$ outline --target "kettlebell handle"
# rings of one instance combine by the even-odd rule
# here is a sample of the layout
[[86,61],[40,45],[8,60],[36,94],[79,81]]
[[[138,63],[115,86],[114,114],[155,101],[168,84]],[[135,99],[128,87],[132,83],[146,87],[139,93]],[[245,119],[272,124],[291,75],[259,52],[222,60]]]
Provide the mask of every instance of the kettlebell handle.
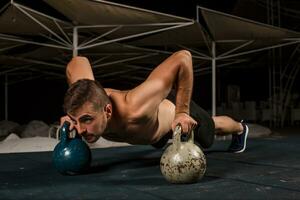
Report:
[[65,121],[60,129],[60,140],[63,142],[67,141],[68,138],[69,140],[69,134],[70,122],[66,121]]
[[[71,131],[69,129],[71,124],[69,123],[71,122],[65,121],[61,127],[60,130],[60,140],[64,142],[70,139],[73,139],[71,138],[70,137],[70,133]],[[75,132],[75,138],[83,139],[82,138],[82,136],[78,134],[77,130],[75,128],[73,129]]]
[[[173,133],[173,143],[176,148],[180,148],[179,147],[182,142],[181,139],[182,129],[180,124],[177,124]],[[194,132],[193,130],[189,133],[188,137],[188,141],[187,142],[194,144]]]

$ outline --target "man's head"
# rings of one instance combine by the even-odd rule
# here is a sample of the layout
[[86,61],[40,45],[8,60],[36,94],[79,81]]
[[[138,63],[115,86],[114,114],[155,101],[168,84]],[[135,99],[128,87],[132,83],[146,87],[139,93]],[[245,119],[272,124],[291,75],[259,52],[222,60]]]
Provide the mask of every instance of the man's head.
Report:
[[67,91],[65,95],[64,102],[64,110],[70,118],[74,121],[75,127],[79,133],[83,135],[88,142],[95,142],[99,138],[106,128],[108,122],[111,117],[112,111],[111,103],[109,98],[101,85],[96,81],[88,79],[81,79],[71,85]]

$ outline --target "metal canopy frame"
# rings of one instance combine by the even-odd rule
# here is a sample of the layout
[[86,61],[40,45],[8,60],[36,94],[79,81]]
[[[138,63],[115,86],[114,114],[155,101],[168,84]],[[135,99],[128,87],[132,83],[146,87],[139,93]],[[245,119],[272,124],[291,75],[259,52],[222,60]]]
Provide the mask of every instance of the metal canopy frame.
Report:
[[[207,41],[209,41],[211,45],[212,46],[208,46],[208,49],[211,53],[211,58],[210,56],[211,61],[212,77],[212,116],[216,116],[216,71],[217,61],[219,61],[230,58],[235,58],[241,56],[259,52],[268,50],[282,47],[296,44],[300,44],[300,38],[283,38],[280,44],[274,44],[269,46],[263,47],[257,49],[242,51],[244,52],[234,53],[237,51],[250,45],[255,41],[253,40],[217,40],[208,35],[204,35],[207,37]],[[238,43],[243,42],[241,45],[238,45],[230,50],[226,52],[219,55],[216,54],[217,47],[216,47],[218,43],[229,43],[233,44]],[[200,12],[198,12],[202,9],[209,10],[213,12],[220,13],[230,17],[238,18],[242,19],[242,18],[235,16],[227,14],[201,7],[202,6],[197,6],[196,8],[197,16],[197,20],[199,23],[200,16]],[[257,24],[262,25],[266,25],[253,21],[251,22]],[[212,30],[207,30],[205,31],[209,32]],[[247,20],[250,21],[252,20]]]
[[[130,39],[176,29],[194,24],[193,20],[170,15],[162,13],[149,11],[142,9],[126,6],[119,4],[103,1],[96,1],[98,2],[125,7],[146,12],[172,17],[179,20],[184,20],[184,22],[162,23],[128,24],[116,24],[104,25],[100,24],[90,25],[80,25],[74,26],[71,22],[64,21],[40,12],[11,0],[9,3],[4,6],[1,10],[3,12],[10,6],[12,6],[22,13],[35,24],[43,28],[48,34],[36,34],[46,39],[49,42],[42,42],[34,41],[34,38],[28,39],[28,37],[24,37],[8,34],[0,33],[0,39],[6,41],[17,43],[0,49],[1,52],[21,46],[24,44],[28,44],[70,51],[72,51],[74,56],[78,55],[78,51],[92,48],[113,43],[121,42]],[[48,75],[62,77],[58,75],[60,74],[47,71],[31,69],[35,65],[41,65],[64,69],[66,65],[59,64],[33,59],[26,58],[19,56],[4,56],[7,58],[12,59],[30,64],[22,67],[13,67],[10,69],[0,72],[0,75],[5,75],[5,119],[8,119],[8,100],[7,102],[8,94],[8,85],[18,83],[30,79],[30,80],[41,77],[41,75],[31,77],[16,81],[9,81],[8,77],[8,73],[28,69],[31,71],[36,71]],[[103,58],[98,59],[93,67],[97,68],[140,59],[163,53],[164,54],[171,54],[171,52],[142,48],[130,45],[126,45],[122,44],[122,46],[131,49],[136,49],[137,53],[142,50],[148,52],[146,55],[129,55],[129,58],[117,60],[112,62],[101,62],[105,59]],[[142,31],[136,34],[126,35],[113,39],[100,41],[103,37],[107,36],[116,31],[126,28],[127,27],[149,27],[153,30],[147,31]],[[93,37],[82,43],[79,43],[79,38],[81,37],[80,32],[86,32],[86,29],[98,29],[101,28],[110,28],[112,29],[104,33]],[[133,71],[137,69],[146,69],[135,65],[135,67],[127,65],[128,68],[118,72],[114,72],[98,76],[99,77],[107,77],[119,74],[125,74]],[[35,17],[34,15],[45,18],[53,22],[60,31],[58,34],[44,23]],[[73,30],[70,32],[66,32],[65,27],[61,27],[60,23],[65,24],[68,29]],[[72,40],[68,35],[73,35]]]
[[[181,22],[179,23],[160,23],[152,24],[154,23],[146,24],[124,25],[113,25],[115,24],[107,25],[99,25],[75,26],[73,29],[73,56],[77,55],[79,50],[82,50],[99,46],[122,41],[152,34],[179,28],[191,25],[195,22]],[[98,40],[112,33],[126,27],[153,27],[153,30],[149,31],[145,31],[137,34],[128,35],[126,36],[99,42],[95,42]],[[78,35],[81,29],[86,29],[88,28],[112,28],[112,29],[104,33],[81,44],[78,44]],[[167,26],[163,28],[154,28],[157,26]],[[94,43],[92,44],[89,43]]]
[[[11,1],[2,8],[0,13],[6,10],[9,6],[13,6],[19,11],[29,18],[32,22],[41,27],[48,33],[46,34],[36,34],[49,41],[45,42],[38,42],[31,38],[18,36],[10,34],[4,34],[0,33],[0,40],[11,41],[13,44],[0,49],[1,52],[21,46],[21,44],[30,44],[44,47],[53,48],[64,51],[70,51],[74,57],[81,51],[110,44],[117,44],[129,50],[134,50],[137,52],[126,53],[124,52],[120,53],[129,57],[112,61],[106,61],[109,56],[104,54],[93,62],[93,68],[99,68],[106,66],[122,63],[126,68],[121,71],[98,75],[98,77],[107,77],[117,75],[126,78],[126,74],[137,69],[146,70],[150,70],[144,67],[131,65],[125,62],[142,59],[161,54],[163,55],[173,53],[166,50],[146,48],[122,43],[127,40],[178,29],[193,25],[195,23],[199,23],[200,10],[205,8],[198,6],[196,8],[197,14],[197,18],[196,22],[193,20],[158,12],[127,6],[120,4],[99,0],[92,0],[96,2],[119,6],[136,10],[169,17],[180,20],[180,22],[131,24],[114,24],[74,25],[70,22],[61,20],[35,10],[11,0]],[[178,45],[178,47],[184,48],[190,50],[193,54],[194,59],[206,60],[211,61],[212,77],[212,115],[216,116],[216,73],[217,61],[228,59],[276,48],[300,43],[300,38],[295,38],[283,39],[280,44],[271,45],[266,47],[244,51],[242,50],[254,43],[254,39],[248,40],[239,39],[233,40],[216,40],[208,34],[210,30],[201,30],[201,35],[204,39],[208,53],[206,54],[185,45]],[[18,56],[13,59],[28,63],[33,66],[13,68],[0,73],[0,75],[5,74],[5,103],[7,106],[8,85],[10,84],[8,78],[8,73],[32,67],[37,64],[47,66],[63,69],[65,65]],[[141,32],[108,39],[105,37],[129,27],[147,27],[147,31],[141,31]],[[234,48],[217,55],[217,45],[224,43],[238,44]],[[37,15],[53,22],[59,30],[57,33],[33,15]],[[93,32],[91,37],[86,37],[86,33],[100,28],[108,30],[99,34]],[[231,64],[240,63],[245,61],[245,59],[237,59],[228,63],[217,67],[222,67]],[[59,74],[47,71],[39,70],[37,71],[54,77]],[[207,69],[196,68],[195,71],[198,73]],[[6,105],[5,118],[7,119],[8,113]],[[130,77],[139,81],[141,77]],[[84,42],[80,42],[80,38],[84,38]],[[59,24],[63,24],[67,27],[63,27]],[[31,77],[32,78],[38,78],[41,76]],[[226,14],[227,16],[238,17]],[[146,53],[141,54],[141,51]]]
[[[23,13],[28,17],[35,23],[40,26],[48,32],[50,36],[42,35],[43,37],[48,39],[49,41],[54,43],[37,42],[29,39],[7,34],[0,34],[0,39],[8,41],[17,42],[25,44],[30,44],[47,47],[59,49],[72,51],[74,56],[76,56],[80,50],[89,49],[95,47],[112,43],[115,43],[130,39],[170,30],[179,28],[193,24],[193,20],[189,20],[182,18],[175,16],[174,17],[182,20],[183,19],[187,22],[167,23],[159,23],[139,24],[127,25],[129,24],[93,25],[85,25],[74,26],[70,23],[53,17],[43,13],[39,12],[28,7],[15,2],[16,1],[11,0],[8,4],[4,6],[3,10],[7,9],[8,6],[13,6]],[[127,27],[151,27],[154,29],[150,31],[144,31],[138,34],[126,35],[126,36],[98,42],[96,41],[118,30]],[[83,43],[79,44],[80,31],[88,28],[90,29],[97,28],[112,28],[112,29]],[[31,13],[33,13],[51,20],[56,24],[64,38],[60,36],[52,30],[45,24],[34,17]],[[58,22],[66,24],[73,27],[72,33],[73,37],[72,42],[68,35],[58,23]],[[43,64],[51,66],[53,64],[30,59],[32,60],[25,60],[34,64]],[[95,1],[113,5],[124,6],[124,5],[102,1]],[[148,11],[149,12],[167,16],[171,17],[171,15],[156,12]],[[124,7],[140,10],[146,11],[147,10],[126,6]],[[137,59],[139,58],[133,57],[128,59],[128,61]],[[151,50],[144,48],[143,51],[151,51]],[[15,47],[14,46],[5,48],[4,50]],[[135,48],[128,45],[126,46],[129,48]],[[120,61],[120,63],[126,61],[126,59]],[[163,26],[163,28],[156,28],[159,26]],[[111,62],[111,64],[115,64],[118,62]],[[110,63],[103,63],[103,65],[107,65]],[[155,52],[160,54],[160,51]],[[18,58],[20,60],[24,58]]]

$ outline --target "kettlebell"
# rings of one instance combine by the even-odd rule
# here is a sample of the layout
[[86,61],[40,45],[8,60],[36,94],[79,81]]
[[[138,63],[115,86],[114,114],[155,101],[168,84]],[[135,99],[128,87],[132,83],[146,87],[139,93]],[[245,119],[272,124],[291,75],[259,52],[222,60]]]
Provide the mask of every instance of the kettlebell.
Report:
[[55,147],[52,156],[53,163],[58,172],[65,175],[73,175],[82,173],[89,168],[91,161],[91,152],[89,146],[83,141],[81,137],[75,129],[76,133],[75,138],[70,138],[69,132],[70,123],[66,121],[62,126],[59,131],[60,131],[60,141]]
[[194,183],[203,177],[206,170],[206,161],[205,156],[201,149],[196,145],[194,143],[194,135],[193,130],[189,135],[187,141],[181,141],[181,126],[177,125],[173,134],[173,141],[171,145],[166,149],[162,155],[160,162],[160,168],[161,172],[167,181],[171,183],[180,183],[185,184],[190,183]]

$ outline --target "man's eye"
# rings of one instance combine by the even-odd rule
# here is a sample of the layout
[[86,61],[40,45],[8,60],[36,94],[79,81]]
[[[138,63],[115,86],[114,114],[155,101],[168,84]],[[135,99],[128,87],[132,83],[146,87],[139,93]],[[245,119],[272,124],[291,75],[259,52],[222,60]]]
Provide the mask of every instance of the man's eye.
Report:
[[92,116],[86,115],[79,118],[79,120],[80,123],[91,123],[92,122],[94,118]]
[[91,118],[86,118],[81,121],[84,123],[91,123],[93,119]]

